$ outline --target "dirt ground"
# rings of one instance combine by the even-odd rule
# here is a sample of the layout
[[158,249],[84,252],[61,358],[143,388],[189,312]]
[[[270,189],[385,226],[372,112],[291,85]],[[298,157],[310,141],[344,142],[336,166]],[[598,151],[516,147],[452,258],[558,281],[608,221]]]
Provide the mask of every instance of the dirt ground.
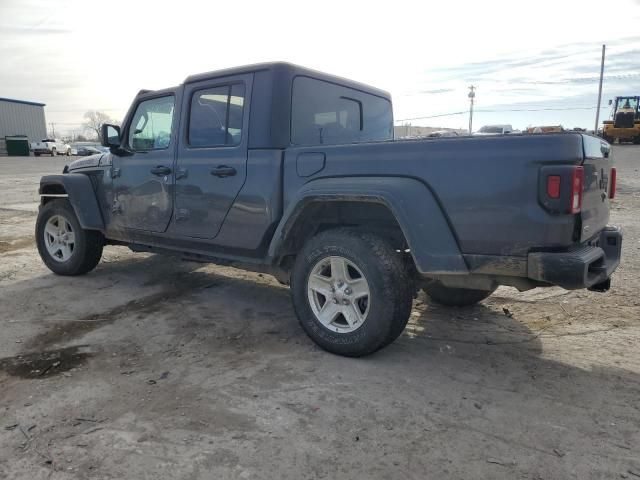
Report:
[[72,278],[54,277],[40,261],[33,240],[38,181],[41,174],[61,172],[66,158],[0,159],[0,478],[15,479],[367,479],[410,478],[573,479],[640,478],[640,171],[640,147],[615,147],[619,187],[611,221],[624,227],[623,261],[607,294],[542,288],[523,293],[503,287],[478,307],[459,309],[431,306],[421,294],[416,301],[409,326],[395,343],[371,357],[347,360],[318,349],[300,329],[291,306],[288,289],[267,276],[132,252],[123,247],[106,247],[102,263],[88,276]]

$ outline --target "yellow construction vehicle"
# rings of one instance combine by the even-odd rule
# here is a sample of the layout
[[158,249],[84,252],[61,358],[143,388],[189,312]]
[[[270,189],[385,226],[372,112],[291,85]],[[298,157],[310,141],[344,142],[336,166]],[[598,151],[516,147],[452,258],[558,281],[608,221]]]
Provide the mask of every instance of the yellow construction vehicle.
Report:
[[616,97],[614,101],[609,100],[609,104],[613,105],[611,119],[603,121],[602,137],[610,143],[619,142],[632,142],[640,145],[640,112],[639,108],[640,100],[640,96],[625,96],[623,97]]

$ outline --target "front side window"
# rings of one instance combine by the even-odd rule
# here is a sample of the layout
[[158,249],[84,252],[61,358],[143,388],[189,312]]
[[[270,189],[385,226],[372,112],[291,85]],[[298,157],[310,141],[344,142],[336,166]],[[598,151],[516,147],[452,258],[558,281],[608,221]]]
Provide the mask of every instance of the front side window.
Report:
[[307,77],[301,76],[294,79],[292,101],[291,142],[296,145],[313,145],[351,143],[388,140],[392,139],[393,125],[391,102],[387,99],[346,87]]
[[189,121],[188,136],[188,142],[191,147],[207,147],[239,145],[241,141],[245,90],[243,84],[233,84],[196,91],[192,97]]
[[128,143],[131,148],[136,151],[144,151],[164,149],[168,148],[171,139],[174,108],[174,96],[163,97],[146,100],[140,103],[137,108],[129,128]]

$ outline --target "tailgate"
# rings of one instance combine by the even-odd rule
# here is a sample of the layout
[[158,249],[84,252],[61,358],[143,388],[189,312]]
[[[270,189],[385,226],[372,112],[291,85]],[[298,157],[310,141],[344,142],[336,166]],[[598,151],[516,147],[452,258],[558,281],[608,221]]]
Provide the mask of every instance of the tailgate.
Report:
[[589,135],[582,135],[584,155],[583,167],[584,171],[584,185],[582,202],[581,217],[582,226],[581,237],[582,242],[590,239],[600,232],[608,223],[610,204],[609,194],[611,186],[611,171],[613,164],[611,156],[611,148],[608,143],[597,137]]

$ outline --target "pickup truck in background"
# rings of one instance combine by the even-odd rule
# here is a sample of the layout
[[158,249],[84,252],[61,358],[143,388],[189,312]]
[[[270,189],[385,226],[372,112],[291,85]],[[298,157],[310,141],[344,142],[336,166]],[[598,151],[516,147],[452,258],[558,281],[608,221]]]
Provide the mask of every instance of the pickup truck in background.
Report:
[[523,290],[549,286],[607,291],[620,258],[622,235],[619,228],[608,225],[610,203],[615,194],[616,177],[609,144],[596,137],[580,133],[451,137],[394,141],[391,98],[386,91],[286,63],[267,63],[189,76],[182,85],[161,90],[140,90],[121,126],[103,125],[102,141],[111,151],[72,161],[60,175],[47,175],[40,180],[41,204],[36,226],[36,242],[47,268],[60,275],[79,275],[91,271],[100,261],[104,244],[126,245],[135,251],[179,254],[188,260],[221,264],[271,274],[291,288],[294,309],[304,330],[323,349],[346,356],[367,355],[393,342],[405,328],[417,290],[422,288],[435,303],[458,306],[471,305],[488,297],[500,284]]
[[70,145],[59,139],[47,138],[49,139],[44,139],[38,142],[32,142],[29,147],[36,157],[44,154],[53,156],[58,155],[64,155],[71,156],[72,149]]

